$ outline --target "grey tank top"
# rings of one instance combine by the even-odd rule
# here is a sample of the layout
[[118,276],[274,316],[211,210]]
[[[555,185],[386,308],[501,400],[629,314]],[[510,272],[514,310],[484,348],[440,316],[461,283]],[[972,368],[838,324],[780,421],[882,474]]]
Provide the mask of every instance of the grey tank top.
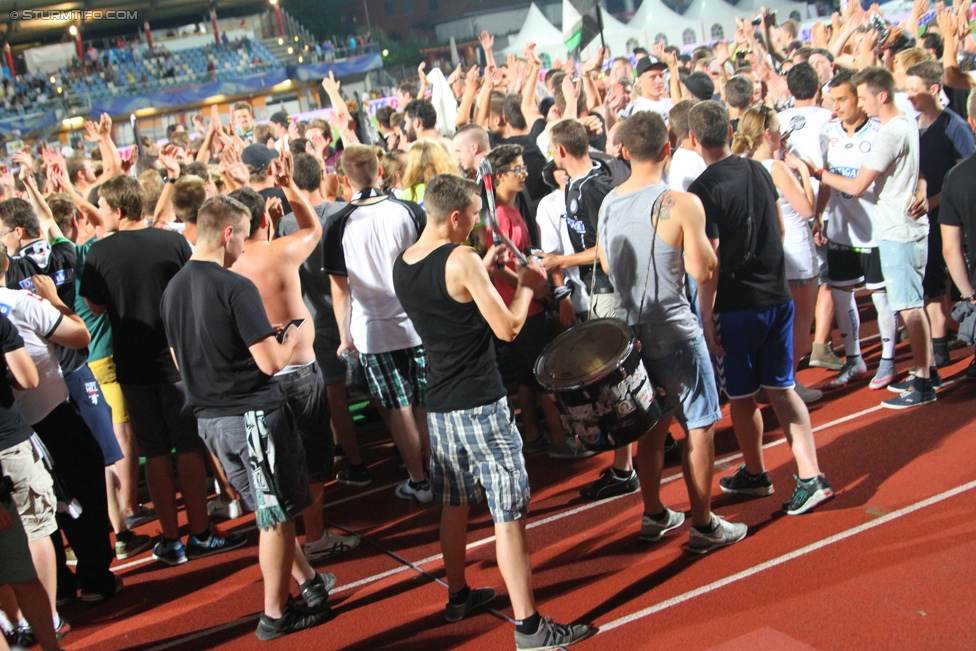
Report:
[[[604,249],[610,268],[610,277],[615,289],[615,312],[617,317],[633,327],[640,321],[642,325],[641,341],[644,346],[665,347],[677,342],[698,338],[703,333],[688,298],[682,248],[669,245],[656,236],[652,220],[652,210],[658,198],[669,187],[665,184],[656,184],[625,195],[620,195],[616,189],[606,196],[603,206],[603,217],[599,226]],[[646,289],[642,318],[638,318],[646,281]]]

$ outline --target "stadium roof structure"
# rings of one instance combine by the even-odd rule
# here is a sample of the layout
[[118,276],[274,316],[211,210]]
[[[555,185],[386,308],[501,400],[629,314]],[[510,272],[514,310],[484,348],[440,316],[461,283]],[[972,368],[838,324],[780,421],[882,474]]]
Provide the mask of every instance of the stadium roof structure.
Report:
[[60,41],[71,25],[76,25],[83,40],[141,32],[143,23],[148,20],[153,29],[177,26],[190,23],[209,22],[209,10],[214,7],[219,18],[252,14],[269,8],[268,0],[70,0],[59,2],[55,0],[8,0],[2,3],[3,11],[0,15],[0,39],[13,45],[55,41]]

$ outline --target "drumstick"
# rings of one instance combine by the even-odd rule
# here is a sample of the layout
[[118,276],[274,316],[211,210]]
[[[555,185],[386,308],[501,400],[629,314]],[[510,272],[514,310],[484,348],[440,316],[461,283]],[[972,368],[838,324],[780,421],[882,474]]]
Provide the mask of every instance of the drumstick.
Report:
[[495,246],[503,244],[509,248],[521,266],[528,266],[528,260],[524,255],[505,234],[501,232],[497,220],[496,209],[493,185],[491,163],[486,159],[482,159],[478,166],[478,174],[485,187],[488,205],[486,211]]

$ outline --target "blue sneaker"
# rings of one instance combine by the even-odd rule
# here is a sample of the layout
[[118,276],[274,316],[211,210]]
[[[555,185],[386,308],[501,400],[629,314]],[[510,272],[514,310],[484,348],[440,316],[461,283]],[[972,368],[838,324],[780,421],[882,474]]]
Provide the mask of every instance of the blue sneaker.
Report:
[[184,546],[180,540],[169,542],[164,541],[156,544],[153,550],[153,557],[157,560],[170,566],[176,566],[184,563],[188,560]]
[[188,541],[186,547],[186,556],[191,560],[218,553],[230,551],[241,547],[247,544],[247,536],[242,533],[231,534],[224,536],[217,532],[211,527],[209,536],[206,540],[202,541],[194,535],[188,536]]

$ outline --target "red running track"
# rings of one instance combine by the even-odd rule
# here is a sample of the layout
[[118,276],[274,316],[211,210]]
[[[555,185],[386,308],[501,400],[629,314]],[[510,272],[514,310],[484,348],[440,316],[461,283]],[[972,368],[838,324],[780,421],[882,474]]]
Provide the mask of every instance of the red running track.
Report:
[[[737,468],[739,457],[727,413],[715,432],[718,461],[712,508],[726,519],[748,523],[751,532],[745,541],[702,558],[683,553],[687,524],[655,545],[637,541],[642,508],[638,493],[598,503],[583,502],[577,494],[609,461],[608,454],[571,463],[535,457],[528,460],[533,496],[529,522],[536,592],[541,612],[562,621],[589,621],[601,627],[599,634],[573,648],[598,649],[972,649],[976,644],[971,588],[976,582],[976,467],[976,428],[971,415],[976,384],[959,378],[940,392],[937,404],[897,413],[877,406],[891,393],[869,391],[866,380],[832,393],[811,409],[821,466],[837,491],[837,498],[804,517],[783,517],[779,505],[792,493],[795,464],[767,406],[766,462],[778,491],[772,498],[744,499],[721,494],[717,478]],[[394,498],[393,487],[401,476],[379,431],[368,435],[374,482],[367,490],[329,484],[326,494],[326,520],[365,536],[360,548],[319,566],[339,577],[332,599],[335,618],[327,625],[270,643],[258,643],[253,633],[263,600],[252,515],[229,524],[226,529],[251,531],[251,546],[170,569],[144,555],[116,567],[127,586],[116,598],[97,606],[74,604],[61,610],[75,629],[64,641],[66,649],[120,650],[207,649],[513,649],[511,611],[494,558],[492,527],[486,508],[474,508],[469,535],[469,584],[495,586],[500,594],[493,611],[477,612],[455,625],[442,620],[446,592],[437,539],[438,508],[410,504]],[[661,499],[672,508],[688,511],[688,501],[679,466],[666,469]],[[954,351],[954,363],[943,376],[961,376],[972,351]],[[805,385],[817,387],[832,374],[816,368],[799,373]],[[878,346],[869,341],[864,350],[870,367],[877,363]],[[899,368],[909,367],[907,346],[899,347]],[[141,529],[156,534],[156,523]]]

